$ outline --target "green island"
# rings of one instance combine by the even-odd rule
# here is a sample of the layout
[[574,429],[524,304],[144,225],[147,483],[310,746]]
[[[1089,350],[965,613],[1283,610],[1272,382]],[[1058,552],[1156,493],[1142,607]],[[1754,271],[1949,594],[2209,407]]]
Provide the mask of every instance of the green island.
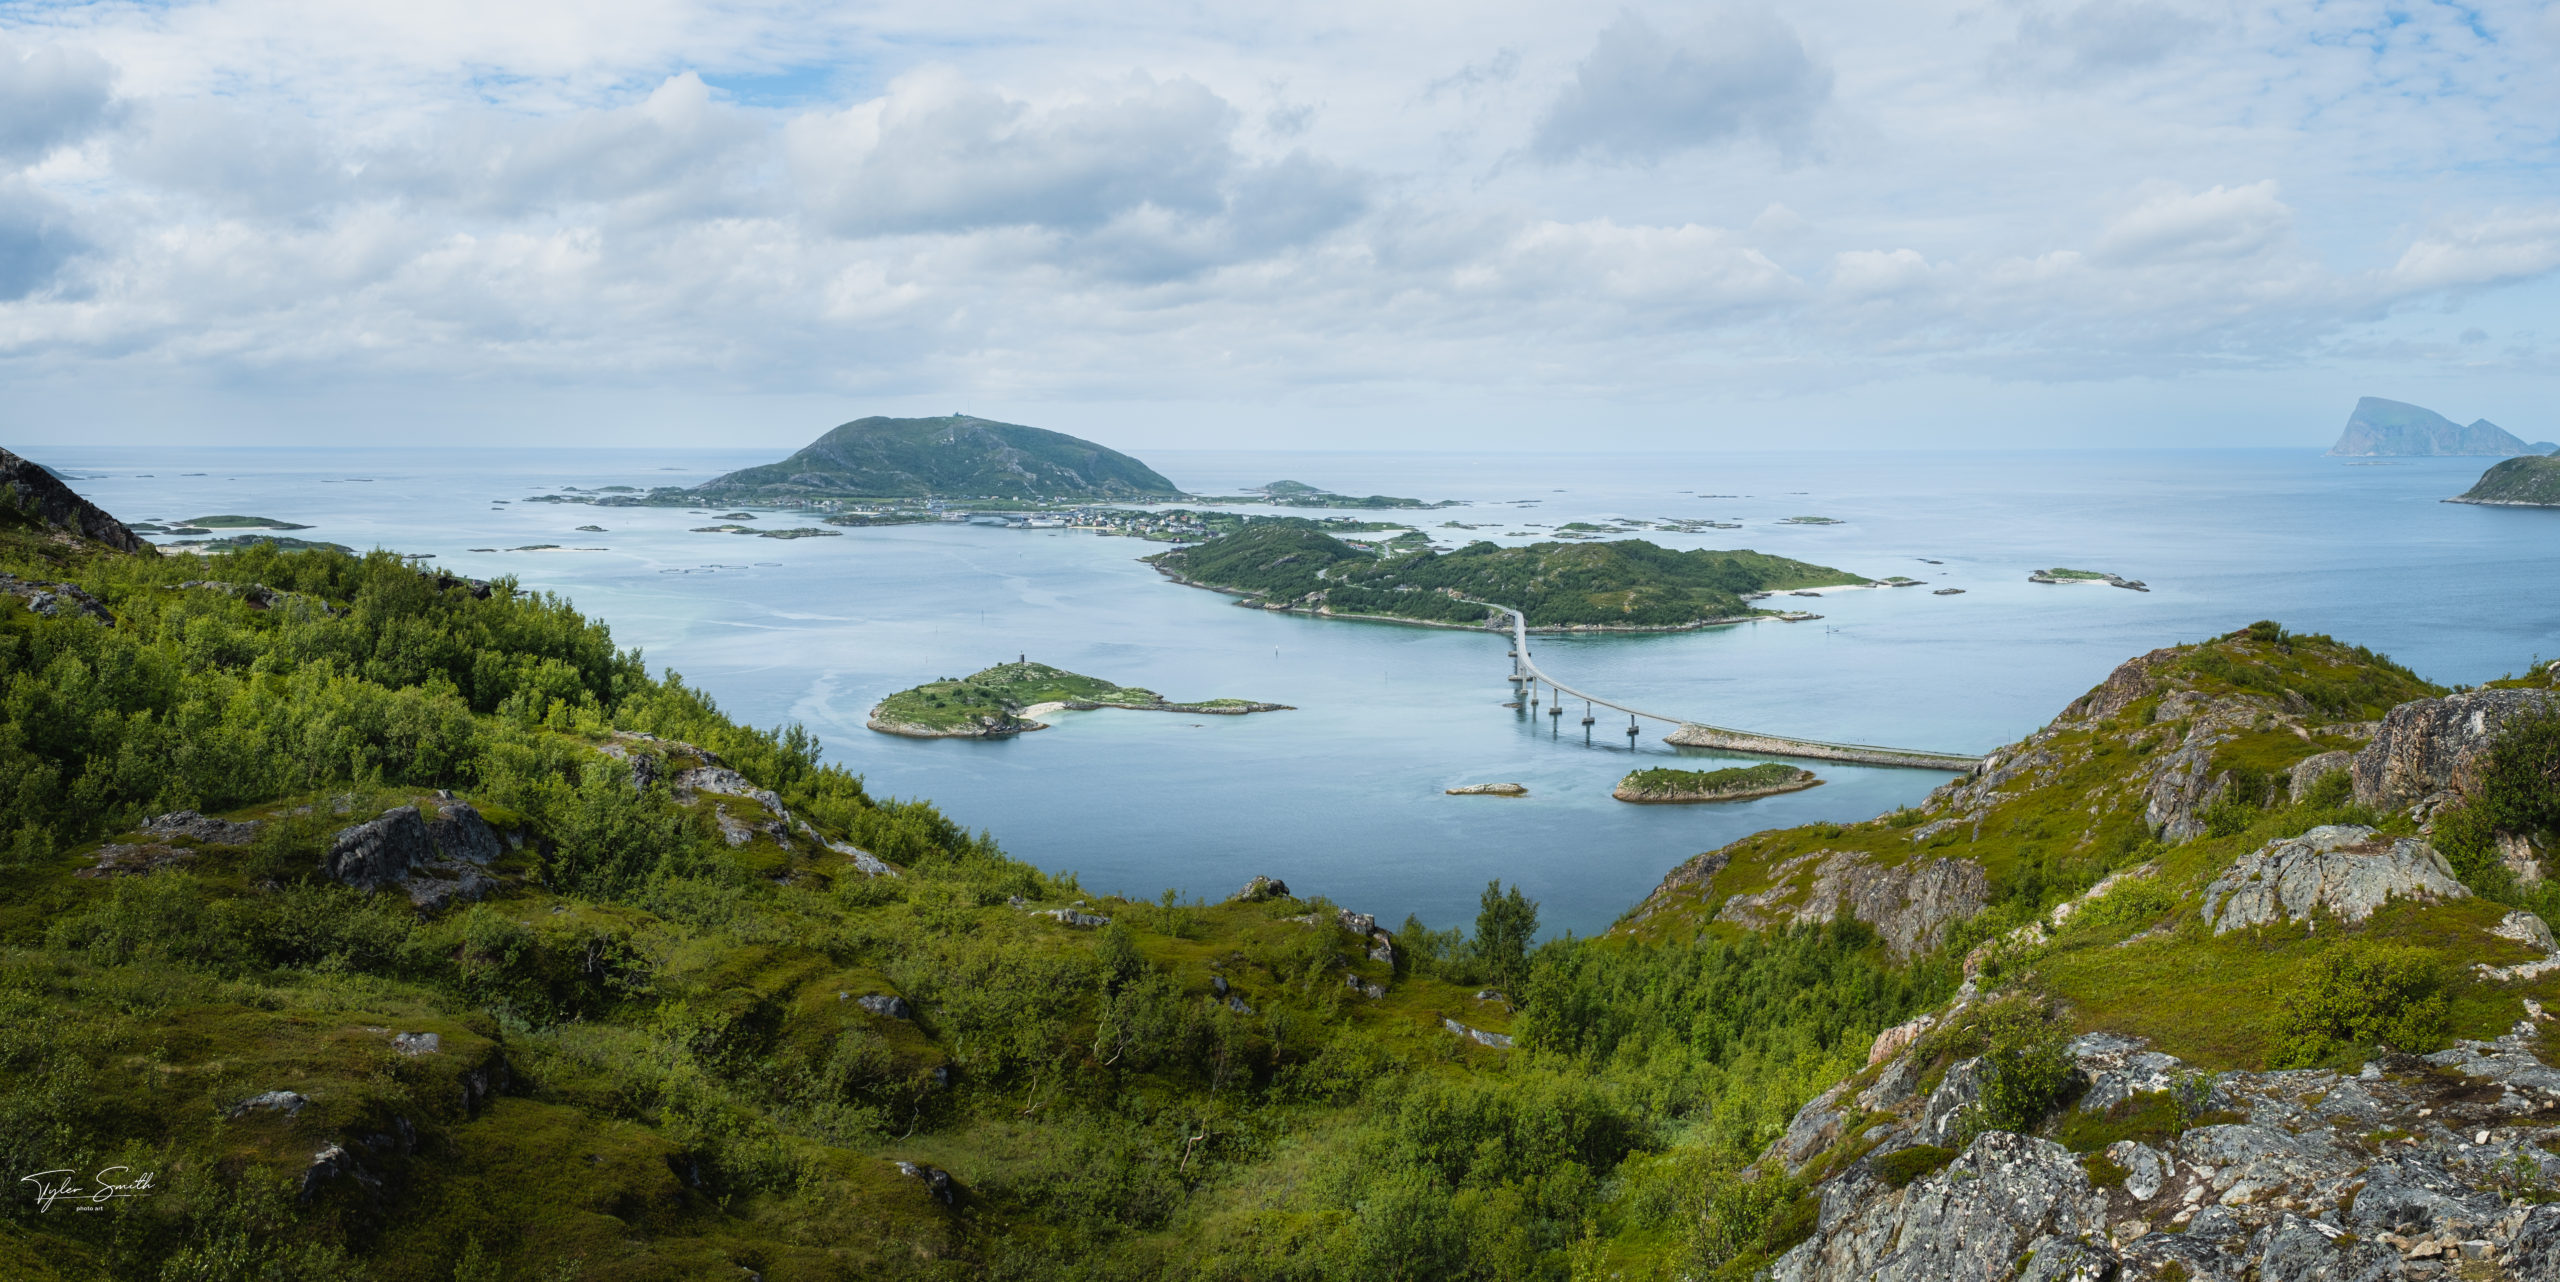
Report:
[[1809,770],[1777,763],[1763,763],[1754,765],[1701,771],[1669,768],[1651,768],[1629,772],[1611,793],[1619,801],[1648,804],[1717,802],[1739,800],[1811,788],[1824,782]]
[[2501,506],[2560,507],[2560,455],[2530,455],[2508,459],[2491,466],[2469,490],[2447,502]]
[[[203,540],[185,540],[165,545],[173,550],[186,550],[213,553],[229,553],[251,548],[271,548],[290,551],[303,550],[321,550],[351,553],[352,549],[337,543],[303,539],[285,535],[241,534]],[[174,534],[203,533],[202,529],[190,528],[170,531]]]
[[1225,697],[1193,703],[1171,703],[1152,690],[1124,686],[1027,660],[986,668],[968,677],[930,682],[891,694],[872,709],[866,725],[874,731],[909,737],[1003,738],[1047,727],[1035,718],[1051,710],[1090,710],[1106,708],[1230,715],[1286,710],[1287,706]]
[[[1603,933],[1539,939],[1538,904],[1493,882],[1471,922],[1439,928],[1258,876],[1221,901],[1105,896],[1015,858],[922,800],[875,794],[801,728],[751,729],[557,598],[369,556],[253,545],[222,558],[155,551],[103,514],[70,510],[26,470],[0,480],[0,1155],[17,1173],[68,1172],[78,1191],[47,1211],[30,1187],[0,1217],[0,1276],[37,1282],[952,1279],[1702,1279],[1863,1276],[1824,1260],[1900,1258],[1909,1277],[2394,1277],[2461,1223],[2463,1259],[2427,1277],[2548,1277],[2560,1254],[2560,1114],[2539,1099],[2560,1050],[2560,973],[2542,926],[2560,914],[2560,693],[2552,667],[2452,692],[2365,648],[2268,622],[2132,657],[2036,732],[1907,810],[1757,832],[1679,864]],[[2370,895],[2293,905],[2263,889],[2320,859],[2348,863]],[[2285,1171],[2281,1196],[2222,1197],[2215,1181],[2265,1158]],[[149,1191],[71,1212],[96,1177]],[[2390,776],[2351,768],[2362,753],[2414,766]]]
[[1745,597],[1805,587],[1861,585],[1870,580],[1844,571],[1750,551],[1675,551],[1632,538],[1582,544],[1551,542],[1508,548],[1481,540],[1444,553],[1419,538],[1391,541],[1380,549],[1359,548],[1306,521],[1264,520],[1207,541],[1147,558],[1177,582],[1248,596],[1248,604],[1333,617],[1361,617],[1468,627],[1496,626],[1482,601],[1520,609],[1533,630],[1674,630],[1758,617]]
[[871,417],[842,424],[780,462],[731,472],[683,493],[715,501],[820,497],[861,498],[897,497],[988,498],[1051,501],[1124,501],[1182,498],[1177,486],[1135,458],[1068,434],[963,415],[911,419]]
[[260,529],[284,531],[312,528],[307,525],[288,522],[271,518],[233,514],[194,517],[179,524],[206,529]]

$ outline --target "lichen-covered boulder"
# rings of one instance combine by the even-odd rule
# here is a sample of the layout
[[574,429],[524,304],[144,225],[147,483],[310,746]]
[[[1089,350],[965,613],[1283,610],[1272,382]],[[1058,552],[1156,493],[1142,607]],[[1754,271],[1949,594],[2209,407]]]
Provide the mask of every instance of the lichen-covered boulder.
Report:
[[2105,1244],[2106,1195],[2093,1189],[2078,1156],[2050,1141],[1993,1130],[1980,1136],[1946,1168],[1911,1184],[1900,1196],[1850,1197],[1836,1209],[1827,1194],[1816,1234],[1781,1257],[1770,1271],[1776,1282],[1808,1282],[1852,1278],[1889,1282],[1935,1282],[1956,1278],[1995,1279],[2016,1276],[2022,1262],[2034,1269],[2029,1253],[2048,1262],[2037,1277],[2098,1279],[2112,1275],[2116,1259]]
[[2361,922],[2393,898],[2454,899],[2470,894],[2454,877],[2443,856],[2421,839],[2378,837],[2373,829],[2352,824],[2316,827],[2297,837],[2277,840],[2239,859],[2207,888],[2203,915],[2216,934],[2307,917],[2320,908],[2349,923]]
[[2560,700],[2544,691],[2496,689],[2464,692],[2441,699],[2411,701],[2390,709],[2370,743],[2355,758],[2353,770],[2356,801],[2380,810],[2399,810],[2441,791],[2466,792],[2476,782],[2472,776],[2487,747],[2506,723],[2520,716],[2560,707]]

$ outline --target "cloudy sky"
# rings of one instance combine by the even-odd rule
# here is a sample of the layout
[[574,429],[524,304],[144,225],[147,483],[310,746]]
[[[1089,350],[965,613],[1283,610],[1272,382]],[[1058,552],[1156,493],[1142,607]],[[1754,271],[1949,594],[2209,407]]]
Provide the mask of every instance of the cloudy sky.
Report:
[[12,443],[127,441],[794,444],[858,414],[972,411],[1143,446],[1578,448],[2326,444],[2358,394],[2387,395],[2560,438],[2560,8],[2548,3],[1802,0],[1782,6],[1405,3],[684,3],[679,0],[309,0],[0,4],[0,430]]

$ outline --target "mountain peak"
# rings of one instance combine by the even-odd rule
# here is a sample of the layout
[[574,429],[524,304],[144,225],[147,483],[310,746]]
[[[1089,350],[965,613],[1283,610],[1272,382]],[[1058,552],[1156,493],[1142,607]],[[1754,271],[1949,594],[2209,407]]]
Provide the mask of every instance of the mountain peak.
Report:
[[93,541],[125,552],[155,554],[157,550],[120,521],[73,491],[51,470],[0,447],[0,523],[22,523]]
[[2511,456],[2536,452],[2517,437],[2484,418],[2463,426],[2431,410],[2412,404],[2369,396],[2360,399],[2337,443],[2327,452],[2331,456],[2362,457],[2393,456]]

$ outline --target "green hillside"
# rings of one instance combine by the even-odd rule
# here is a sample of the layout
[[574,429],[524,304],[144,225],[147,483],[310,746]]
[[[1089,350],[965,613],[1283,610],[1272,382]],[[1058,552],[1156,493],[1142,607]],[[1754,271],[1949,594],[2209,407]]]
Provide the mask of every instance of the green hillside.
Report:
[[2452,501],[2498,505],[2560,506],[2560,456],[2535,455],[2508,459],[2490,467],[2470,489]]
[[1160,570],[1192,583],[1261,595],[1275,602],[1305,602],[1314,593],[1331,613],[1374,615],[1434,622],[1475,623],[1486,617],[1479,600],[1521,609],[1532,627],[1608,626],[1663,628],[1750,614],[1743,593],[1867,583],[1861,575],[1750,551],[1673,551],[1639,539],[1506,547],[1480,541],[1447,553],[1425,548],[1381,556],[1355,549],[1301,521],[1265,520],[1207,542],[1151,557]]
[[[1988,1187],[2016,1214],[2099,1193],[2075,1276],[2202,1276],[2184,1265],[2117,1269],[2111,1252],[2253,1250],[2282,1222],[2414,1214],[2413,1249],[2451,1205],[2509,1267],[2428,1276],[2536,1276],[2560,1112],[2412,1053],[2506,1033],[2503,1065],[2560,1051],[2523,1002],[2560,1007],[2560,970],[2478,971],[2532,960],[2510,913],[2560,911],[2560,889],[2515,862],[2560,836],[2560,716],[2517,714],[2425,805],[2457,892],[2394,899],[2368,915],[2215,930],[2209,885],[2266,844],[2340,823],[2419,840],[2403,802],[2360,804],[2348,771],[2293,776],[2444,692],[2367,650],[2267,624],[2133,659],[2039,732],[1908,811],[1755,834],[1681,865],[1606,935],[1536,943],[1536,904],[1490,884],[1471,932],[1378,923],[1262,879],[1220,904],[1110,899],[1015,860],[922,801],[876,797],[799,729],[752,731],[558,600],[338,552],[126,555],[23,529],[0,532],[0,1160],[145,1189],[82,1214],[23,1189],[0,1217],[0,1277],[438,1282],[683,1279],[1745,1279],[1824,1232],[1829,1196],[1947,1204]],[[2228,1174],[2319,1121],[2323,1098],[2347,1110],[2343,1138],[2280,1151],[2334,1172],[2275,1196],[2229,1196],[2165,1232],[2129,1197],[2119,1140],[2181,1149],[2177,1171]],[[2067,1037],[2131,1034],[2197,1068],[2093,1111],[2075,1107]],[[1910,1276],[2005,1276],[2031,1242],[1988,1213],[1910,1230],[1898,1247],[1998,1250],[1997,1263]],[[1944,1145],[1915,1141],[1905,1113],[1964,1080],[1981,1084]],[[2331,1267],[2389,1222],[2292,1249],[2304,1276],[2400,1276]],[[2068,1198],[2013,1195],[2025,1135]],[[2325,1070],[2315,1078],[2201,1073],[2276,1067]],[[2283,1091],[2250,1131],[2248,1092]]]
[[870,498],[985,498],[1073,501],[1140,501],[1183,497],[1170,481],[1130,456],[1063,433],[961,415],[914,419],[871,417],[840,425],[783,461],[730,473],[696,487],[704,502],[820,496]]

